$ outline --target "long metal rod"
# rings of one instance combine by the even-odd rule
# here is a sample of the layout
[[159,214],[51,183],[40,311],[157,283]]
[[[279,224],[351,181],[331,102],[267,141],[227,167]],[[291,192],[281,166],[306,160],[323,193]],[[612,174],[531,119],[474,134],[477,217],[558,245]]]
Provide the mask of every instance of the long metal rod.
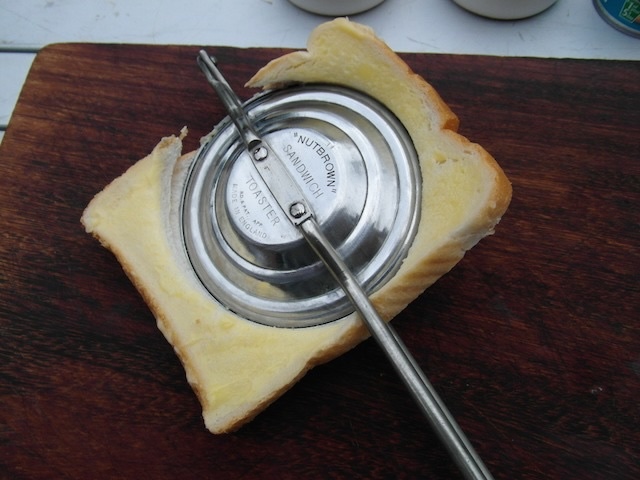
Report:
[[254,128],[252,123],[248,118],[239,99],[230,86],[217,67],[215,58],[208,55],[205,51],[201,50],[197,58],[198,64],[210,84],[214,89],[225,106],[230,118],[234,123],[247,149],[251,149],[254,145],[259,144],[261,140]]
[[492,479],[492,476],[439,396],[405,345],[392,327],[382,320],[366,294],[353,274],[324,235],[314,218],[310,218],[299,226],[305,238],[344,290],[367,326],[370,332],[388,358],[435,431],[466,478],[471,480]]
[[357,279],[328,240],[316,222],[309,204],[281,160],[264,140],[260,138],[241,106],[240,102],[216,66],[214,59],[201,50],[198,59],[199,65],[225,105],[245,144],[261,177],[288,218],[301,232],[305,239],[325,265],[349,298],[374,338],[380,346],[436,433],[446,447],[459,469],[468,480],[492,480],[492,476],[405,345],[392,327],[381,318]]

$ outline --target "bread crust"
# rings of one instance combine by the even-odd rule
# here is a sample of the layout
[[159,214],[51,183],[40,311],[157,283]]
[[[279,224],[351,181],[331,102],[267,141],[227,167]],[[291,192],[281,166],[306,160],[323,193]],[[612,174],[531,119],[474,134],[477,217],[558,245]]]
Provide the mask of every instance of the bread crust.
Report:
[[[311,368],[339,356],[369,336],[356,314],[316,327],[285,329],[256,324],[229,312],[206,292],[190,268],[180,239],[178,213],[179,200],[194,152],[181,156],[183,133],[163,139],[150,155],[139,161],[92,200],[81,218],[86,230],[113,252],[157,319],[158,326],[184,365],[187,378],[202,406],[206,427],[213,433],[231,432],[249,421],[294,384]],[[485,150],[456,133],[458,119],[430,85],[415,73],[368,28],[341,18],[320,26],[311,34],[307,51],[291,53],[269,63],[247,83],[252,87],[275,88],[295,83],[332,82],[365,92],[388,106],[406,127],[419,153],[423,184],[421,217],[415,239],[397,274],[371,298],[383,319],[390,320],[461,259],[465,252],[493,230],[509,204],[512,187],[497,163]],[[354,62],[343,72],[340,55],[346,50]]]

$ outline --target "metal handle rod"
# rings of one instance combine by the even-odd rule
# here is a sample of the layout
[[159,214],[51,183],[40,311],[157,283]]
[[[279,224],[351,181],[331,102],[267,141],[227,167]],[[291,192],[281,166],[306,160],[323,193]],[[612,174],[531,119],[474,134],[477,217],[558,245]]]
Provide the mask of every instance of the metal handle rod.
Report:
[[217,67],[215,58],[208,55],[206,51],[200,50],[197,59],[198,66],[200,67],[209,83],[214,89],[224,105],[231,119],[238,130],[243,141],[248,149],[252,149],[255,144],[261,141],[253,126],[247,116],[237,95],[234,93],[229,84]]
[[441,399],[405,345],[391,326],[382,320],[356,278],[322,232],[313,217],[298,225],[304,237],[344,290],[367,326],[370,332],[388,358],[440,439],[444,444],[460,470],[468,480],[494,479]]
[[405,345],[394,330],[381,318],[356,278],[320,229],[304,196],[278,156],[257,133],[238,99],[216,66],[215,60],[204,51],[199,52],[198,63],[227,109],[254,162],[257,171],[292,224],[299,228],[305,239],[319,257],[342,288],[404,383],[440,439],[444,444],[460,470],[468,480],[492,480],[493,478]]

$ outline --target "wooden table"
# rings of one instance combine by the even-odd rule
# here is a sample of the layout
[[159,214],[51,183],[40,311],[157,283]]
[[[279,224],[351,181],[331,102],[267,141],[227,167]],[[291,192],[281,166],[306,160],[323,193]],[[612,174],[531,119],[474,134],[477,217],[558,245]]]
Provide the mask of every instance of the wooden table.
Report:
[[[341,358],[316,369],[255,420],[236,433],[214,437],[203,428],[199,406],[184,377],[181,365],[155,326],[154,319],[111,255],[84,232],[78,219],[92,196],[169,134],[189,126],[188,150],[223,116],[222,108],[194,63],[198,47],[65,44],[47,47],[36,59],[0,149],[0,445],[0,478],[22,479],[181,478],[368,478],[457,479],[459,474],[375,344],[369,340]],[[462,121],[461,131],[496,156],[514,185],[513,203],[495,233],[471,251],[457,267],[408,307],[393,323],[497,479],[640,479],[640,224],[640,70],[638,62],[591,61],[407,54],[404,59],[438,89]],[[235,89],[245,98],[252,94],[241,86],[259,66],[283,52],[271,49],[212,48]]]

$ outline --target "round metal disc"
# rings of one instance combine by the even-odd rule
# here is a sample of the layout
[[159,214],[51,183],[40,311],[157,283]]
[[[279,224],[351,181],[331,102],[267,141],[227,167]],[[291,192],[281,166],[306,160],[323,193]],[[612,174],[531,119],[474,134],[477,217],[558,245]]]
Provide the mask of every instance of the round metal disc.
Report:
[[[369,294],[380,287],[395,274],[411,243],[417,226],[420,201],[420,171],[413,143],[402,125],[387,109],[369,97],[352,90],[331,86],[307,86],[269,92],[256,97],[243,105],[257,131],[281,159],[305,195],[322,230]],[[225,307],[250,320],[274,326],[299,327],[321,324],[341,318],[354,311],[348,299],[297,229],[285,216],[256,170],[234,125],[227,117],[217,126],[209,140],[202,146],[194,161],[185,186],[182,207],[182,230],[185,248],[194,270],[207,290]]]

